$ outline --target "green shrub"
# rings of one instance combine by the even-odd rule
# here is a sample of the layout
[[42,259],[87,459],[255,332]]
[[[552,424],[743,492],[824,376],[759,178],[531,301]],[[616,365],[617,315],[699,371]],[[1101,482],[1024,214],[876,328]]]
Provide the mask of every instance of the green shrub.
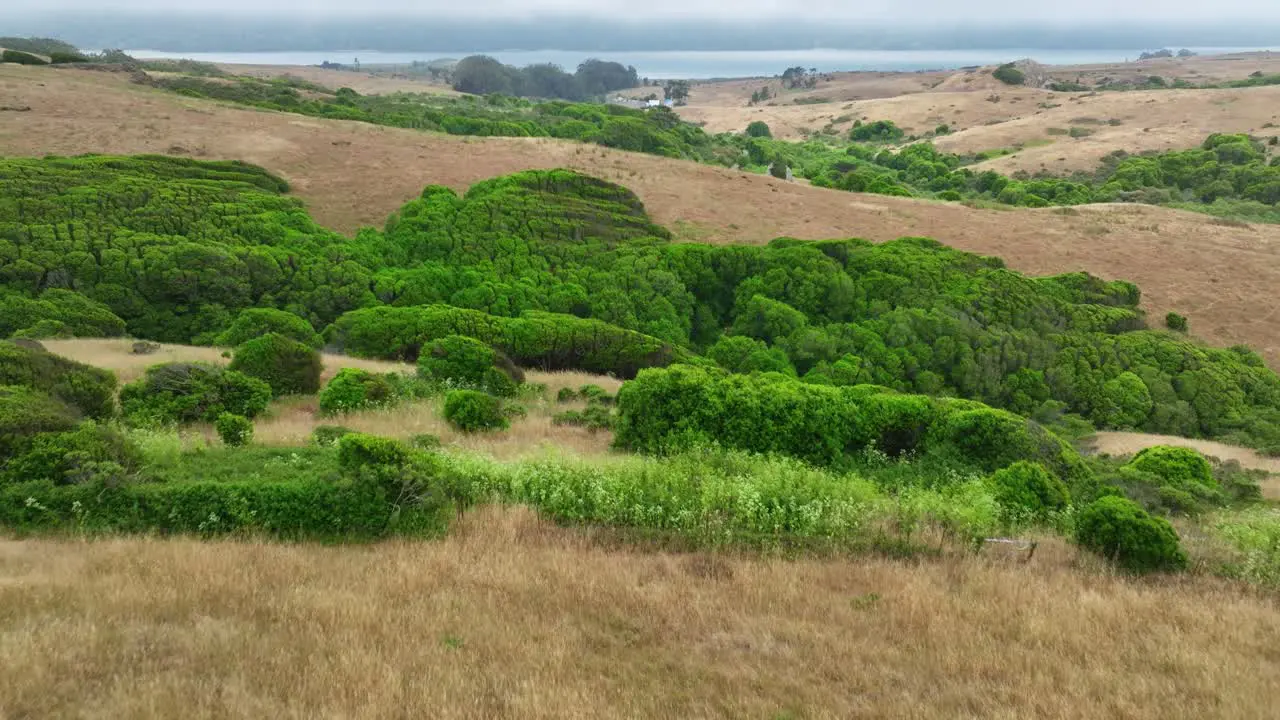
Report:
[[278,396],[294,394],[315,394],[320,388],[320,376],[323,370],[321,356],[314,348],[277,333],[269,333],[243,343],[237,348],[229,369],[263,380],[271,387],[273,395]]
[[221,413],[215,421],[215,430],[225,445],[235,447],[246,445],[251,442],[254,432],[254,426],[251,420],[243,416],[230,413]]
[[319,408],[322,415],[331,415],[391,405],[396,401],[395,389],[386,377],[363,370],[352,368],[343,368],[324,386],[319,395]]
[[71,430],[80,419],[75,410],[59,400],[30,387],[0,385],[0,468],[10,458],[26,450],[34,436],[44,433],[56,433]]
[[745,131],[746,136],[756,138],[771,138],[772,134],[768,124],[762,121],[752,121],[747,127]]
[[578,394],[573,388],[563,387],[557,393],[556,400],[560,403],[572,402],[578,399]]
[[554,424],[581,427],[594,432],[601,430],[611,430],[614,425],[614,418],[609,409],[599,404],[592,404],[580,411],[571,410],[555,414],[552,419]]
[[1179,543],[1179,538],[1171,525],[1162,518],[1153,517],[1135,503],[1125,498],[1111,496],[1098,499],[1080,511],[1076,519],[1076,540],[1085,548],[1111,560],[1123,569],[1138,573],[1180,570],[1187,566],[1187,558]]
[[265,410],[272,396],[270,386],[263,381],[238,372],[203,363],[168,363],[148,368],[144,377],[124,387],[120,394],[121,406],[126,417],[134,424],[153,424],[213,422],[223,413],[231,413],[252,419]]
[[485,431],[502,430],[509,427],[509,421],[503,412],[502,403],[498,398],[479,391],[469,390],[452,390],[446,396],[444,407],[444,417],[449,424],[456,429],[468,433]]
[[1213,493],[1220,489],[1214,476],[1212,466],[1206,458],[1198,452],[1190,448],[1166,446],[1154,446],[1142,450],[1128,463],[1127,467],[1159,478],[1160,485],[1198,494],[1205,492]]
[[77,52],[54,52],[50,54],[51,64],[62,64],[81,63],[90,62],[89,58]]
[[124,433],[109,425],[86,421],[73,429],[62,432],[43,432],[32,437],[24,452],[11,460],[0,474],[13,482],[44,480],[59,484],[85,483],[108,475],[113,477],[133,474],[141,467],[143,460],[141,451]]
[[237,347],[249,341],[271,333],[284,336],[318,350],[323,346],[323,340],[307,320],[292,313],[271,308],[250,308],[241,311],[234,322],[216,338],[215,344],[228,347]]
[[367,467],[398,467],[408,463],[411,450],[398,440],[359,433],[350,433],[342,436],[338,441],[338,456],[339,466],[345,473],[353,473]]
[[19,51],[6,49],[0,52],[0,62],[9,63],[14,63],[26,65],[47,65],[48,63],[38,56]]
[[321,447],[329,447],[336,446],[340,440],[342,438],[353,433],[354,431],[344,426],[320,425],[314,428],[312,432],[312,443]]
[[1010,85],[1023,85],[1025,82],[1025,74],[1012,63],[1007,63],[998,67],[993,73],[993,77],[1005,84]]
[[115,410],[116,377],[108,371],[75,362],[36,348],[18,345],[12,342],[0,341],[0,385],[19,385],[42,391],[68,404],[86,416],[99,419],[111,417]]
[[430,342],[424,347],[418,359],[418,372],[421,377],[436,382],[478,389],[500,396],[509,397],[516,394],[519,383],[523,382],[523,374],[504,356],[485,343],[474,338],[457,335],[450,335]]
[[708,443],[755,452],[787,454],[822,466],[842,463],[872,447],[894,456],[927,453],[991,473],[1023,459],[1040,463],[1065,478],[1082,478],[1090,474],[1080,457],[1070,446],[1032,421],[973,402],[935,400],[925,396],[898,394],[867,385],[840,387],[809,384],[777,374],[739,375],[679,365],[664,369],[647,369],[619,390],[615,442],[619,447],[647,452],[667,452]]
[[117,337],[125,333],[125,322],[106,306],[79,293],[59,288],[46,289],[37,299],[18,294],[6,296],[0,286],[0,336],[19,334],[26,337]]
[[1166,327],[1171,330],[1184,333],[1188,331],[1188,321],[1186,317],[1174,312],[1170,312],[1166,314],[1165,321]]
[[423,433],[414,435],[409,438],[409,444],[417,450],[430,451],[439,449],[442,445],[441,439],[437,436],[432,434]]
[[1070,502],[1070,495],[1065,485],[1041,465],[1025,461],[1020,461],[996,472],[990,479],[995,489],[997,500],[1005,507],[1022,509],[1041,517],[1048,512],[1065,509]]

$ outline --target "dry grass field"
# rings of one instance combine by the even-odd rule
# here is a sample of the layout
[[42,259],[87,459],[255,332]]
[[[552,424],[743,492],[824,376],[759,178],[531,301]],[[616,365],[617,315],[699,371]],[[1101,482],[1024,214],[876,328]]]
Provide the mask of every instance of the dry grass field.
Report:
[[[548,386],[544,398],[527,401],[527,417],[513,419],[510,430],[494,434],[467,434],[456,431],[443,420],[440,399],[410,403],[387,409],[361,411],[338,417],[322,417],[315,396],[285,398],[271,403],[265,415],[255,421],[255,440],[265,445],[298,446],[307,445],[316,426],[340,424],[359,432],[403,439],[426,433],[437,436],[445,447],[482,453],[503,460],[539,456],[549,452],[579,456],[601,456],[609,454],[612,434],[553,424],[552,416],[568,409],[581,409],[581,404],[559,404],[553,401],[559,389],[594,384],[614,394],[622,383],[614,378],[577,372],[550,372],[528,371],[525,379]],[[123,384],[142,376],[148,366],[169,362],[205,362],[222,365],[228,362],[219,348],[164,345],[154,354],[135,355],[130,352],[132,341],[104,339],[44,340],[45,347],[57,355],[113,371]],[[341,369],[351,367],[377,372],[415,372],[413,365],[364,359],[325,353],[322,381],[326,382]],[[204,442],[218,443],[212,427],[196,426],[189,432]]]
[[1001,256],[1015,269],[1038,274],[1086,270],[1104,277],[1132,279],[1144,289],[1144,306],[1156,316],[1173,309],[1189,317],[1194,334],[1220,344],[1246,343],[1260,350],[1275,367],[1280,367],[1280,319],[1272,298],[1280,282],[1280,226],[1239,226],[1196,214],[1146,206],[1093,206],[1061,210],[982,210],[954,204],[830,191],[731,170],[544,139],[461,138],[236,108],[133,85],[122,75],[6,65],[0,68],[0,94],[30,112],[0,112],[0,153],[18,155],[157,152],[240,159],[262,165],[287,177],[321,223],[349,233],[362,225],[380,225],[388,214],[431,182],[462,189],[481,179],[530,168],[570,167],[616,181],[636,191],[656,219],[690,241],[760,243],[782,235],[801,238],[860,237],[882,241],[905,235],[931,236],[964,250]]
[[178,539],[0,540],[0,717],[194,718],[1012,718],[1273,718],[1280,689],[1280,617],[1274,598],[1205,578],[1134,580],[1114,576],[1059,542],[1044,542],[1031,563],[968,555],[928,561],[780,559],[635,551],[546,524],[528,511],[485,508],[468,515],[445,540],[337,547]]

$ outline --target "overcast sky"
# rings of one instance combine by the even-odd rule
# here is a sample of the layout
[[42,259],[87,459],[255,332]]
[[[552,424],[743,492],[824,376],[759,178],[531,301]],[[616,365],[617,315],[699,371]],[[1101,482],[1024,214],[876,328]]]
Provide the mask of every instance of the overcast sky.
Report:
[[666,17],[713,18],[727,20],[762,20],[781,17],[793,19],[890,20],[920,25],[965,20],[981,23],[1003,20],[1083,22],[1116,19],[1172,22],[1207,19],[1280,20],[1280,0],[1127,0],[1074,0],[1040,3],[1023,0],[494,0],[359,0],[188,0],[178,3],[168,0],[45,0],[37,3],[13,2],[8,8],[47,13],[83,10],[96,12],[142,10],[171,14],[183,12],[313,16],[358,15],[407,15],[482,18],[509,18],[565,14],[634,19]]

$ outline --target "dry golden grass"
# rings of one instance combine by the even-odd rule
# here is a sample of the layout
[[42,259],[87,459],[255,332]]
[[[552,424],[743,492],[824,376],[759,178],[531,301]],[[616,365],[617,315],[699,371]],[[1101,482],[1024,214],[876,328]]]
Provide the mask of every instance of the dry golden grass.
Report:
[[[322,425],[342,425],[357,431],[403,439],[422,434],[436,435],[449,447],[485,453],[499,459],[517,459],[555,452],[584,456],[598,456],[610,453],[611,432],[591,432],[578,427],[554,425],[553,414],[582,405],[554,403],[555,395],[563,387],[576,389],[587,384],[596,384],[613,395],[621,385],[620,379],[577,372],[553,372],[527,371],[527,382],[547,385],[545,396],[528,401],[528,417],[514,419],[509,430],[498,433],[465,434],[455,431],[443,420],[440,400],[410,403],[389,409],[364,411],[336,417],[321,417],[316,397],[291,397],[272,402],[266,414],[255,421],[255,441],[267,445],[299,446],[307,444],[315,427]],[[131,354],[132,341],[115,339],[44,340],[46,348],[56,354],[115,372],[123,384],[138,378],[152,365],[176,361],[227,364],[218,348],[162,344],[158,352],[146,355]],[[393,372],[414,373],[414,365],[323,354],[325,382],[343,368],[353,367],[380,373]],[[183,431],[213,443],[218,442],[210,427],[196,427]]]
[[32,112],[0,114],[0,153],[16,155],[164,152],[239,159],[260,164],[287,177],[320,222],[348,233],[364,224],[378,224],[430,182],[462,189],[481,179],[528,168],[569,167],[618,182],[636,191],[658,223],[691,228],[700,241],[762,243],[780,235],[808,239],[857,236],[879,241],[906,235],[929,236],[961,249],[1004,258],[1013,269],[1038,274],[1085,270],[1106,278],[1130,279],[1142,286],[1144,307],[1158,318],[1171,309],[1189,317],[1194,334],[1221,345],[1245,343],[1259,350],[1274,367],[1280,367],[1280,315],[1257,310],[1273,306],[1274,288],[1280,287],[1280,226],[1230,227],[1202,215],[1145,206],[1090,206],[1067,215],[1050,210],[980,210],[952,204],[826,190],[704,165],[543,139],[462,138],[230,107],[129,84],[127,78],[103,73],[6,65],[0,68],[0,92]]
[[442,417],[442,401],[438,399],[409,403],[387,409],[362,411],[339,416],[325,417],[320,414],[314,397],[294,397],[272,403],[266,415],[255,420],[255,442],[267,445],[299,446],[308,444],[315,427],[322,425],[340,425],[359,432],[407,440],[415,435],[428,434],[437,436],[446,447],[482,453],[501,460],[514,460],[554,453],[582,456],[601,456],[609,453],[612,434],[608,432],[592,432],[576,427],[555,425],[551,419],[555,413],[574,406],[559,406],[544,400],[530,403],[527,417],[513,419],[508,430],[490,433],[462,433],[452,429]]
[[853,718],[1274,718],[1280,685],[1280,620],[1274,599],[1203,578],[1138,581],[1109,576],[1059,543],[1043,545],[1030,565],[974,556],[934,561],[773,559],[635,552],[609,548],[547,525],[525,511],[484,509],[469,515],[447,540],[341,547],[178,539],[0,540],[0,713],[7,717],[196,718],[251,717],[304,718]]

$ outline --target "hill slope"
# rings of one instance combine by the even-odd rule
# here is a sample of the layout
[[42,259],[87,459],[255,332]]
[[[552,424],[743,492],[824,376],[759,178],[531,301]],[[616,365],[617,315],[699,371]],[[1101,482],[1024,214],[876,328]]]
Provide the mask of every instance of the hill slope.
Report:
[[1280,226],[1242,227],[1199,215],[1146,206],[1088,206],[1070,210],[978,210],[958,205],[831,191],[715,167],[550,140],[462,138],[234,108],[132,85],[121,75],[74,70],[7,66],[0,69],[0,81],[15,104],[32,107],[29,113],[0,112],[0,153],[18,155],[156,152],[243,160],[259,164],[286,177],[320,223],[349,233],[362,225],[381,225],[388,215],[433,182],[461,190],[478,181],[522,169],[568,167],[622,183],[635,191],[658,223],[672,227],[683,240],[762,243],[776,236],[815,238],[858,236],[880,241],[906,235],[929,235],[957,248],[1003,257],[1013,268],[1038,275],[1083,270],[1105,277],[1132,279],[1144,289],[1144,308],[1157,315],[1173,309],[1190,317],[1193,333],[1219,344],[1246,343],[1258,349],[1274,368],[1280,365],[1280,316],[1270,311],[1275,287],[1280,287]]

